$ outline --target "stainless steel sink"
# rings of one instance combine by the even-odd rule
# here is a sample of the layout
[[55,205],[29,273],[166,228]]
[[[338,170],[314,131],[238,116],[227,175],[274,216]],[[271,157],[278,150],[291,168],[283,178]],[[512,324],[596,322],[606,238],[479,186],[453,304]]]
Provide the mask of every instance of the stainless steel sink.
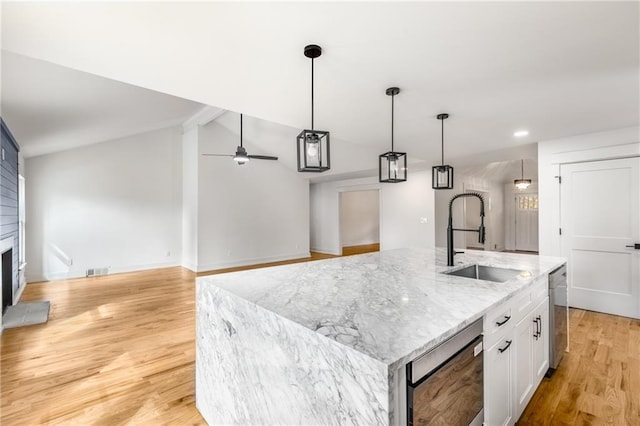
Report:
[[505,268],[486,266],[474,264],[457,270],[442,272],[445,274],[462,277],[474,279],[484,280],[502,283],[513,279],[522,274],[527,274],[527,272],[525,271]]

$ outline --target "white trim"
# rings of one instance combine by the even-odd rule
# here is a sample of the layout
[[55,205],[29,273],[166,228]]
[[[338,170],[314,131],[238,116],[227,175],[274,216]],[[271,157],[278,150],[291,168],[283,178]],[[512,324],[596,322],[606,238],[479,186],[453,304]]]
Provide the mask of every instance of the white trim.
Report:
[[[63,272],[51,273],[46,275],[41,271],[37,273],[29,275],[27,283],[42,282],[67,279],[82,278],[86,277],[86,271],[75,269],[67,272]],[[160,262],[158,263],[154,263],[134,265],[118,266],[115,267],[109,266],[109,275],[113,274],[133,272],[148,270],[182,266],[180,263],[174,262]]]
[[226,110],[219,108],[207,105],[201,109],[182,123],[183,131],[185,133],[189,131],[198,126],[204,126],[212,121],[216,120],[218,118],[226,112]]
[[640,143],[629,143],[631,144],[626,144],[588,149],[557,153],[552,154],[551,159],[551,164],[564,164],[582,162],[598,161],[624,158],[640,156]]
[[308,258],[310,257],[310,251],[290,254],[286,255],[274,256],[258,258],[245,259],[231,262],[220,262],[202,265],[198,265],[197,272],[203,272],[236,267],[254,265],[289,260]]
[[323,248],[311,247],[310,251],[324,254],[326,254],[340,256],[341,254],[342,253],[337,253],[335,250]]
[[193,272],[197,272],[197,264],[196,264],[192,262],[187,262],[183,261],[181,265],[183,267]]
[[13,299],[14,297],[13,305],[16,305],[19,301],[26,287],[26,283],[18,287],[16,294],[14,294]]

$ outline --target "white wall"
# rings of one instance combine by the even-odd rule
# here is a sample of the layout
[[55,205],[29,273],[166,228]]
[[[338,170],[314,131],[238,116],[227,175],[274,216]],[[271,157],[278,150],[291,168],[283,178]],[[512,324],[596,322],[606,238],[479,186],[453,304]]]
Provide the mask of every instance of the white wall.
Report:
[[[213,157],[198,155],[198,271],[203,271],[228,267],[305,257],[309,257],[309,182],[298,173],[284,166],[281,161],[253,160],[240,166],[229,157]],[[229,129],[239,131],[239,114],[225,113],[222,117],[199,129],[199,153],[233,154],[239,142],[239,134]],[[248,132],[246,128],[251,128],[251,118],[245,117],[245,134],[244,145],[249,153],[265,153],[260,144],[260,134]],[[291,149],[295,148],[294,141],[290,141]]]
[[369,190],[367,191],[360,191],[342,192],[340,195],[340,220],[341,242],[342,247],[379,243],[380,239],[380,211],[379,190]]
[[198,168],[199,158],[198,147],[199,125],[183,132],[182,139],[182,224],[181,230],[182,236],[182,265],[194,271],[197,270],[198,258]]
[[[471,176],[456,174],[454,178],[454,188],[450,190],[435,190],[435,225],[436,233],[435,238],[436,246],[443,247],[447,246],[446,234],[449,202],[454,195],[469,191],[480,191],[488,193],[488,197],[485,196],[485,225],[486,231],[485,250],[501,251],[505,248],[504,237],[504,196],[502,183],[494,182]],[[478,199],[463,199],[455,200],[452,211],[453,224],[454,228],[465,228],[465,200],[471,203],[478,203]],[[454,232],[454,248],[466,248],[466,232]],[[477,233],[472,233],[473,237],[477,239]]]
[[[434,200],[431,185],[431,170],[412,173],[406,182],[394,184],[380,184],[376,178],[353,179],[313,184],[310,189],[311,205],[311,250],[331,254],[340,254],[340,229],[339,192],[354,191],[380,189],[380,240],[381,250],[405,247],[434,247],[433,223],[434,211]],[[421,224],[421,218],[425,218],[426,222]]]
[[630,127],[604,132],[594,133],[540,142],[538,146],[539,182],[539,251],[541,255],[561,255],[559,233],[558,235],[560,210],[559,199],[560,189],[558,180],[554,177],[560,175],[560,164],[574,162],[591,161],[640,155],[640,127]]
[[27,246],[27,280],[31,282],[51,279],[84,276],[88,267],[110,267],[110,273],[176,265],[181,261],[181,138],[179,130],[174,128],[161,130],[72,150],[26,159]]

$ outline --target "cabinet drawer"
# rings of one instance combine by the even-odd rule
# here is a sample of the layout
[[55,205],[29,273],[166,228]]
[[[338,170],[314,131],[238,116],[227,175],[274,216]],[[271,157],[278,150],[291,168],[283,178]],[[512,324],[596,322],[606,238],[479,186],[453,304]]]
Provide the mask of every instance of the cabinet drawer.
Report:
[[516,295],[513,300],[512,305],[513,319],[516,324],[521,321],[521,319],[528,315],[534,307],[535,305],[533,301],[531,289],[526,289],[521,291],[521,294]]
[[485,347],[490,347],[510,329],[512,329],[515,322],[513,319],[511,302],[509,300],[501,305],[491,310],[485,315],[484,328]]
[[538,278],[534,284],[531,288],[531,300],[533,304],[537,304],[541,300],[548,296],[548,279],[547,275],[542,277]]

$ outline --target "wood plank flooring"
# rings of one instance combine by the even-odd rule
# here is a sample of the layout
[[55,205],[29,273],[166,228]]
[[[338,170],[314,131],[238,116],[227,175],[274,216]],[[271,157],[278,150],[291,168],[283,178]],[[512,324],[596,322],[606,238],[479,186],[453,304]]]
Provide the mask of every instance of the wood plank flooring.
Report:
[[[176,425],[205,424],[194,405],[194,336],[195,332],[194,303],[194,274],[180,267],[140,272],[27,285],[22,301],[49,300],[53,303],[48,324],[5,330],[0,341],[1,425],[66,424],[82,425],[165,424]],[[552,379],[545,379],[518,425],[640,425],[640,321],[571,309],[571,350]]]
[[531,425],[601,425],[640,426],[640,320],[575,309],[570,309],[570,352],[566,353],[559,367],[551,378],[545,378],[521,417],[518,426]]

